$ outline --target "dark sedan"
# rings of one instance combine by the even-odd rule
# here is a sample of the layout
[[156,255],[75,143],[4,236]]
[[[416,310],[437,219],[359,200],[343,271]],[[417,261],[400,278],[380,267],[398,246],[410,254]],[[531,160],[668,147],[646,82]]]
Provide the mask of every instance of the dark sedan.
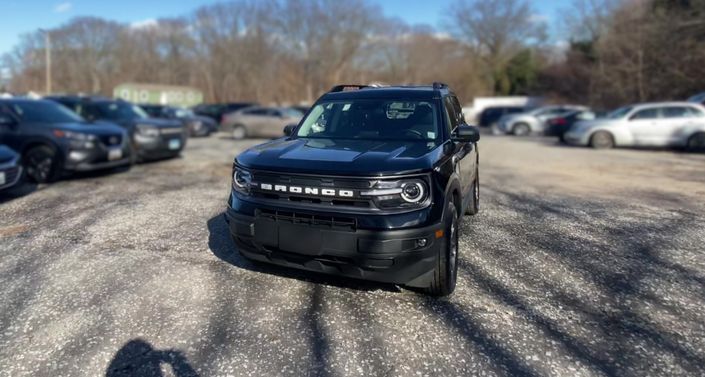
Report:
[[578,110],[548,119],[546,121],[546,127],[544,133],[547,136],[553,136],[557,137],[562,141],[564,141],[564,134],[569,131],[574,124],[580,121],[588,120],[592,120],[598,117],[598,114],[590,110]]
[[214,120],[209,117],[197,115],[192,110],[173,106],[148,104],[141,104],[140,107],[146,111],[151,117],[156,118],[178,120],[187,128],[190,136],[195,137],[205,137],[218,130],[218,125]]

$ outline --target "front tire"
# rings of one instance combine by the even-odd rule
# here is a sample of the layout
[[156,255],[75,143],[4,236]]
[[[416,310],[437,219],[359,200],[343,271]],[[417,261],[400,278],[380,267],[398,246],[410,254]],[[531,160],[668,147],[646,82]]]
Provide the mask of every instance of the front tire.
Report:
[[54,149],[48,146],[38,146],[32,148],[25,153],[23,159],[23,163],[26,169],[26,175],[30,181],[37,183],[48,183],[57,179],[59,168],[56,153]]
[[445,235],[437,259],[437,265],[434,270],[431,283],[424,291],[431,296],[447,296],[453,293],[455,289],[457,280],[459,241],[459,222],[458,211],[453,203],[449,203],[446,212],[445,224],[444,231]]
[[699,132],[689,137],[687,144],[687,150],[690,152],[705,152],[705,132]]
[[231,136],[236,140],[242,140],[246,138],[247,138],[248,134],[246,127],[242,125],[237,124],[239,125],[234,125],[232,130],[231,132]]
[[531,130],[530,126],[528,124],[524,123],[517,123],[512,129],[512,131],[513,135],[523,137],[521,136],[526,136],[530,134]]
[[609,132],[605,131],[599,131],[591,136],[590,141],[590,146],[595,149],[610,149],[614,147],[614,140],[612,136]]

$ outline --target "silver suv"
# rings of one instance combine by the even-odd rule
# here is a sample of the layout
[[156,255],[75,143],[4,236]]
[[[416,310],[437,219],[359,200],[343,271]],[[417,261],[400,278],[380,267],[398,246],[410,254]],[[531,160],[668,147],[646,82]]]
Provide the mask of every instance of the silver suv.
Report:
[[587,145],[597,148],[610,148],[616,146],[674,147],[684,147],[694,151],[702,151],[705,147],[705,107],[699,104],[684,102],[670,102],[666,103],[652,103],[632,105],[615,110],[606,117],[601,119],[576,123],[564,136],[566,142],[575,145]]
[[589,109],[583,106],[567,105],[561,105],[559,106],[545,106],[526,112],[508,115],[503,116],[497,123],[499,132],[519,136],[525,136],[534,133],[544,133],[546,126],[546,120],[552,118],[576,111],[584,111]]
[[293,124],[298,124],[303,115],[300,111],[295,109],[282,107],[250,107],[225,115],[221,122],[221,131],[231,134],[233,138],[238,140],[250,137],[258,137],[273,138],[283,136],[283,130],[285,126]]

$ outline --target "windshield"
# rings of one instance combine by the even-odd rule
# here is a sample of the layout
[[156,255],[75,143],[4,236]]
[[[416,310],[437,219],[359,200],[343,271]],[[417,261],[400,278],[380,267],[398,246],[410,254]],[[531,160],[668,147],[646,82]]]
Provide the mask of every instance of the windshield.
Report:
[[626,107],[619,108],[608,114],[606,118],[611,119],[619,119],[624,117],[629,113],[632,111],[633,107],[631,106],[624,106]]
[[437,108],[433,102],[425,101],[383,100],[367,100],[332,101],[319,103],[310,112],[297,132],[297,137],[314,138],[341,139],[369,139],[423,141],[435,140],[439,139],[439,128],[437,122]]
[[135,105],[125,102],[106,102],[97,104],[103,119],[119,121],[122,120],[129,120],[149,118],[148,114],[141,108]]
[[176,108],[175,107],[174,112],[175,117],[180,118],[191,117],[195,116],[193,111],[189,109],[180,108]]
[[13,112],[24,122],[49,123],[60,123],[83,122],[85,121],[77,114],[63,106],[52,102],[44,101],[28,102],[15,102],[10,105]]
[[284,115],[288,117],[299,118],[303,117],[304,114],[300,111],[296,109],[292,108],[284,108],[280,110]]

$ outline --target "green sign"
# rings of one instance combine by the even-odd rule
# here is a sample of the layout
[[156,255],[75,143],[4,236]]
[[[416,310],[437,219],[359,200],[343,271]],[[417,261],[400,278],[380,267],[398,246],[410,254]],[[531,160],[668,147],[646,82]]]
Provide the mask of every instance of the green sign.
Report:
[[135,103],[142,104],[157,104],[190,107],[199,104],[203,102],[203,96],[202,92],[194,88],[189,87],[148,84],[141,84],[127,83],[116,86],[113,93],[114,97]]

